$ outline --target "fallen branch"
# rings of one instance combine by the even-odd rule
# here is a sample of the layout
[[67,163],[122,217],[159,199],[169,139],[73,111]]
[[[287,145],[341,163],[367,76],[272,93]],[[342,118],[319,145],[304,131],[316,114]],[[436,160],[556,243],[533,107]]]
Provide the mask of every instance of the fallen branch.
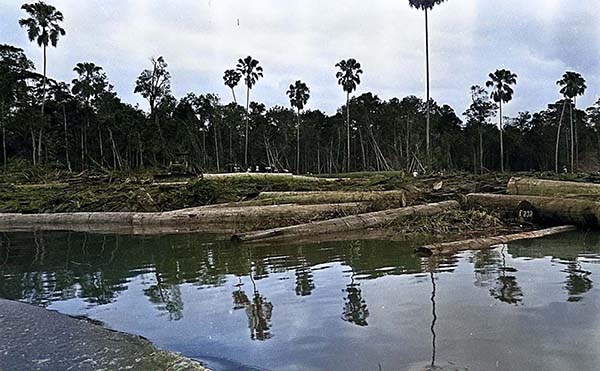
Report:
[[313,236],[321,234],[329,234],[360,230],[376,226],[393,221],[397,218],[418,215],[426,216],[438,214],[451,209],[457,209],[461,206],[455,201],[444,202],[393,209],[343,217],[311,223],[252,232],[232,235],[232,240],[240,242],[250,242],[279,240],[301,236]]
[[571,225],[563,226],[540,230],[520,233],[509,235],[475,239],[435,244],[425,246],[415,249],[416,253],[423,256],[442,255],[453,254],[460,251],[471,250],[481,250],[490,249],[498,245],[504,244],[518,240],[535,239],[557,234],[575,231],[577,228]]

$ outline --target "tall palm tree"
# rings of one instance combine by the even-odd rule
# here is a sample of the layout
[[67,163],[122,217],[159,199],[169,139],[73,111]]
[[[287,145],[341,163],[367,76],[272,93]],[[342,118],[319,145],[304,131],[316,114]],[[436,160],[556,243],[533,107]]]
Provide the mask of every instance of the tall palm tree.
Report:
[[247,92],[246,96],[247,100],[246,105],[245,136],[245,153],[244,158],[246,168],[248,165],[248,147],[249,125],[249,107],[250,91],[259,79],[263,77],[263,68],[259,65],[259,61],[248,55],[245,59],[239,59],[236,68],[237,72],[239,72],[244,79],[244,82],[247,88]]
[[489,74],[490,79],[486,83],[486,87],[493,87],[493,91],[491,93],[491,97],[495,102],[499,104],[499,119],[500,141],[501,171],[504,172],[504,148],[503,144],[502,103],[507,103],[511,101],[514,93],[514,91],[511,86],[517,84],[517,75],[506,69],[501,69]]
[[[62,13],[53,6],[40,1],[32,4],[22,4],[21,9],[28,13],[29,18],[24,18],[19,20],[19,25],[27,29],[28,38],[31,42],[35,41],[39,46],[43,48],[43,88],[41,109],[42,123],[44,120],[46,93],[47,75],[47,48],[49,44],[56,48],[60,36],[64,36],[66,32],[60,25],[64,18]],[[41,156],[41,145],[43,125],[41,126],[39,135],[38,150],[38,162]],[[34,157],[34,165],[35,163],[35,155]]]
[[300,113],[304,108],[308,101],[310,97],[310,90],[306,84],[299,80],[294,83],[296,84],[291,84],[288,91],[286,93],[289,97],[291,106],[297,110],[297,146],[296,169],[296,173],[299,174],[300,172],[300,119]]
[[364,72],[361,68],[361,64],[353,58],[340,61],[335,66],[340,70],[336,73],[336,77],[338,80],[338,84],[342,86],[343,90],[347,94],[346,107],[347,144],[347,157],[346,170],[350,172],[350,109],[349,105],[350,101],[350,93],[354,91],[360,83],[360,75]]
[[241,73],[235,70],[231,69],[224,71],[223,81],[224,80],[225,85],[230,88],[233,96],[234,101],[237,105],[237,101],[234,88],[237,86],[241,79]]
[[575,148],[574,150],[575,142],[573,114],[573,106],[576,106],[576,97],[584,94],[587,87],[584,79],[581,74],[575,72],[567,71],[560,80],[557,81],[557,85],[562,87],[560,91],[564,98],[563,108],[559,122],[557,136],[555,151],[555,171],[558,172],[558,157],[560,134],[563,119],[567,103],[569,103],[570,111],[570,140],[571,144],[570,153],[570,158],[571,172],[575,172]]
[[429,43],[428,20],[428,11],[433,9],[434,6],[440,4],[447,0],[409,0],[409,5],[414,8],[425,11],[425,35],[426,57],[426,92],[427,96],[426,107],[426,149],[428,158],[430,161],[430,78],[429,55]]

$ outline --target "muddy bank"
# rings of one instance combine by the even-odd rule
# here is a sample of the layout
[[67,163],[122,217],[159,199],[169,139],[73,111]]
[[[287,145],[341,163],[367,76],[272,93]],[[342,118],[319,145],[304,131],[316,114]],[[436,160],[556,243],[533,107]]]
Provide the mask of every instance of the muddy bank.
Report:
[[138,336],[113,331],[84,319],[79,319],[27,304],[0,299],[0,332],[2,336],[0,343],[0,369],[5,370],[115,370],[119,369],[144,370],[200,371],[208,370],[199,363],[176,354],[157,349],[148,341]]

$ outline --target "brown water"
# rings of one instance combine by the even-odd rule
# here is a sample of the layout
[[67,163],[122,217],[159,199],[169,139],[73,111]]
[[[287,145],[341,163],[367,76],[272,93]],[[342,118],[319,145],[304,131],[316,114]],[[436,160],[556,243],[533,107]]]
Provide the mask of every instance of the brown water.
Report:
[[600,363],[600,292],[595,282],[600,273],[600,235],[573,234],[536,241],[523,242],[484,252],[467,253],[439,260],[417,258],[410,247],[399,243],[373,241],[273,247],[245,247],[204,235],[182,235],[145,237],[61,232],[3,233],[0,239],[0,297],[24,301],[69,314],[90,316],[112,328],[144,336],[161,347],[200,359],[216,370],[419,370],[423,369],[472,370],[595,370]]

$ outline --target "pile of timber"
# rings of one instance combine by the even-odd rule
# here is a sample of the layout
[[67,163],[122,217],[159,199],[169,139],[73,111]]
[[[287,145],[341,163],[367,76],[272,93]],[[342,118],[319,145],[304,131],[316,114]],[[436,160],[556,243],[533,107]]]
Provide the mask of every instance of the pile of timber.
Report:
[[407,207],[355,215],[310,223],[239,234],[232,235],[232,240],[240,242],[270,242],[294,238],[308,235],[315,236],[325,234],[331,234],[361,230],[377,226],[394,221],[399,218],[413,216],[431,216],[451,210],[460,208],[460,204],[455,201],[445,201],[445,202]]

